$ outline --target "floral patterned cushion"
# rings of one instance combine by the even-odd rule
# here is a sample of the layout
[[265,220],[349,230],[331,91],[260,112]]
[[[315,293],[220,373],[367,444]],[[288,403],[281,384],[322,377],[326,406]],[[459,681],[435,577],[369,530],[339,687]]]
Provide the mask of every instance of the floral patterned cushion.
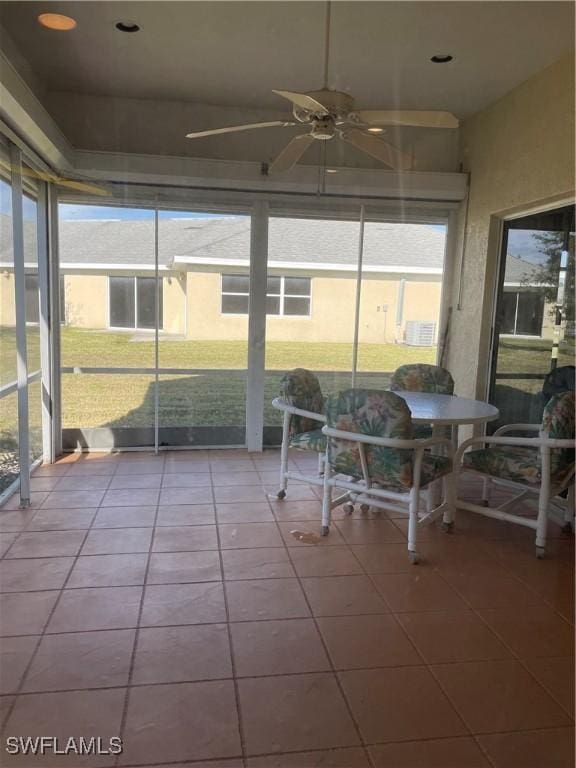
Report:
[[[510,446],[502,446],[496,445],[464,454],[463,463],[465,468],[521,483],[535,485],[541,482],[541,455],[538,447]],[[545,407],[541,429],[542,433],[554,439],[574,439],[575,430],[574,392],[565,392],[551,398]],[[550,453],[551,463],[551,478],[553,482],[560,482],[571,469],[574,459],[574,449],[552,449]]]
[[[316,413],[324,413],[324,400],[318,379],[311,371],[302,368],[298,368],[286,373],[282,378],[280,384],[280,395],[289,405]],[[290,438],[298,434],[322,429],[323,423],[309,418],[293,414],[290,420]]]
[[454,382],[450,373],[442,367],[428,364],[405,364],[396,369],[391,379],[390,389],[393,391],[405,391],[426,392],[430,393],[452,395],[454,391]]
[[[341,430],[376,436],[403,439],[413,439],[413,431],[410,410],[403,399],[391,392],[372,390],[358,390],[350,389],[328,398],[326,402],[327,425]],[[413,484],[413,450],[364,445],[370,481],[384,487],[406,490]],[[330,437],[330,463],[333,471],[358,479],[363,478],[359,443]],[[451,470],[451,462],[443,457],[427,456],[424,460],[425,465],[421,481],[422,485]]]
[[292,436],[289,441],[289,446],[301,450],[306,450],[324,453],[326,449],[326,438],[320,429],[299,433]]

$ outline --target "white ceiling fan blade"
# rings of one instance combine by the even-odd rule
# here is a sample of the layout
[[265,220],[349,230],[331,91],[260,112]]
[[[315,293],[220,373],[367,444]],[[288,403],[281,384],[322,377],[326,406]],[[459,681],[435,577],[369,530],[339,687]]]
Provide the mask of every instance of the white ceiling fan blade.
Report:
[[329,113],[328,109],[315,99],[308,95],[294,92],[279,90],[273,90],[274,93],[290,101],[298,107],[317,114],[328,115]]
[[377,137],[363,132],[359,129],[352,129],[352,130],[341,133],[341,137],[347,142],[359,149],[374,157],[395,170],[407,170],[411,164],[411,160],[410,156]]
[[303,134],[292,139],[284,149],[276,158],[269,168],[269,173],[289,171],[300,159],[303,155],[308,147],[314,142],[314,138],[309,134]]
[[280,127],[286,127],[298,125],[298,123],[287,121],[269,121],[266,122],[227,127],[202,131],[194,132],[187,134],[185,138],[197,138],[220,134],[223,134],[261,128]]
[[441,111],[399,110],[361,110],[353,113],[361,123],[372,125],[390,125],[435,128],[457,128],[459,125],[459,121],[451,112]]

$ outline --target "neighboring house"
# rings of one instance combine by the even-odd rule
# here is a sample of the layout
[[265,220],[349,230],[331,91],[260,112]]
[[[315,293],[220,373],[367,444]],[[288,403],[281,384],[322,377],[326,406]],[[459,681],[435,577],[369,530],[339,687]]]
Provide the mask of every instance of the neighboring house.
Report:
[[501,301],[499,322],[501,335],[522,336],[535,336],[545,338],[552,338],[554,329],[553,306],[546,301],[545,288],[536,284],[534,273],[537,265],[509,253],[506,258],[503,292]]
[[[169,218],[160,213],[158,232],[158,275],[162,278],[158,309],[162,334],[197,340],[246,340],[248,327],[250,218],[242,217]],[[268,283],[267,296],[267,339],[275,341],[352,342],[355,309],[359,226],[357,222],[272,217],[269,224]],[[61,320],[72,327],[151,332],[154,328],[155,293],[154,220],[77,220],[60,222]],[[446,230],[441,227],[418,224],[368,222],[365,226],[359,332],[361,343],[437,343]],[[508,256],[505,291],[511,333],[528,333],[525,316],[534,317],[535,294],[521,283],[529,263]],[[11,235],[8,216],[0,216],[0,261],[2,312],[0,324],[10,324],[9,297],[13,287],[9,259]],[[37,320],[34,266],[27,256],[28,317],[31,322]],[[539,329],[530,321],[535,336],[546,322],[545,313],[539,310]],[[27,255],[35,252],[30,232],[25,233]]]

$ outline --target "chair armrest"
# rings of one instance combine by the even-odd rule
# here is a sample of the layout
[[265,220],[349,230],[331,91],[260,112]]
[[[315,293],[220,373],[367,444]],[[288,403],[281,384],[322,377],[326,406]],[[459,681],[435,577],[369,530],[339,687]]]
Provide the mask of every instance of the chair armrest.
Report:
[[512,424],[503,426],[499,428],[495,431],[493,436],[496,437],[502,435],[506,433],[515,431],[532,432],[539,432],[541,428],[541,424],[522,424]]
[[325,423],[327,419],[325,415],[298,408],[289,404],[281,398],[275,398],[272,402],[272,406],[277,409],[294,415],[298,415],[312,419],[321,422]]
[[388,438],[374,436],[361,433],[351,432],[336,429],[325,425],[322,429],[323,434],[332,437],[354,442],[359,442],[380,447],[387,447],[403,449],[423,450],[429,447],[438,446],[445,446],[448,450],[450,457],[453,453],[453,446],[452,441],[445,438],[410,439]]
[[455,463],[459,463],[465,450],[472,445],[476,444],[493,445],[503,445],[536,448],[572,448],[576,447],[576,439],[557,439],[549,438],[541,435],[538,437],[513,437],[485,436],[473,437],[463,442],[459,447],[455,456]]

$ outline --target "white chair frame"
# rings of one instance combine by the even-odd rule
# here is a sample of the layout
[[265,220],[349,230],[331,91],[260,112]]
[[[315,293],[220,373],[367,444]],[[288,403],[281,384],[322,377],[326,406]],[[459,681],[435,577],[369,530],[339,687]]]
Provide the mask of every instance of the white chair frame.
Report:
[[[564,526],[572,529],[574,520],[574,466],[561,483],[552,484],[550,476],[550,450],[556,448],[576,448],[576,439],[551,439],[546,432],[541,432],[541,424],[512,424],[501,427],[491,436],[481,436],[470,438],[462,443],[455,454],[454,467],[455,488],[457,488],[460,473],[465,472],[480,475],[484,478],[482,498],[483,506],[456,498],[455,508],[473,512],[484,516],[517,524],[534,529],[536,533],[535,545],[537,558],[543,558],[545,553],[547,524],[551,503],[556,503],[562,510]],[[533,486],[497,477],[462,465],[462,458],[465,451],[474,444],[514,446],[536,448],[540,450],[541,484]],[[536,519],[511,513],[507,509],[530,495],[538,497],[538,512]],[[517,495],[497,507],[490,507],[490,492],[493,483],[521,491]],[[509,437],[502,436],[511,432],[538,432],[538,437]],[[564,503],[554,498],[569,488],[568,500]]]
[[[328,440],[324,465],[322,520],[322,535],[328,535],[331,519],[331,510],[342,501],[333,502],[331,497],[332,487],[346,490],[352,503],[360,503],[382,509],[397,511],[407,515],[409,519],[408,536],[408,552],[411,563],[416,564],[420,561],[417,550],[417,527],[429,524],[442,515],[445,529],[449,530],[452,526],[453,520],[455,493],[452,473],[442,476],[443,498],[439,505],[427,510],[424,514],[419,515],[422,458],[426,449],[444,447],[449,458],[453,460],[454,448],[451,440],[445,438],[411,439],[385,438],[359,433],[343,431],[325,425],[322,431],[327,437],[336,438],[358,443],[363,475],[363,479],[354,481],[341,475],[333,475],[330,466],[330,440]],[[383,489],[373,484],[370,478],[364,445],[414,450],[413,473],[413,486],[404,494]]]

